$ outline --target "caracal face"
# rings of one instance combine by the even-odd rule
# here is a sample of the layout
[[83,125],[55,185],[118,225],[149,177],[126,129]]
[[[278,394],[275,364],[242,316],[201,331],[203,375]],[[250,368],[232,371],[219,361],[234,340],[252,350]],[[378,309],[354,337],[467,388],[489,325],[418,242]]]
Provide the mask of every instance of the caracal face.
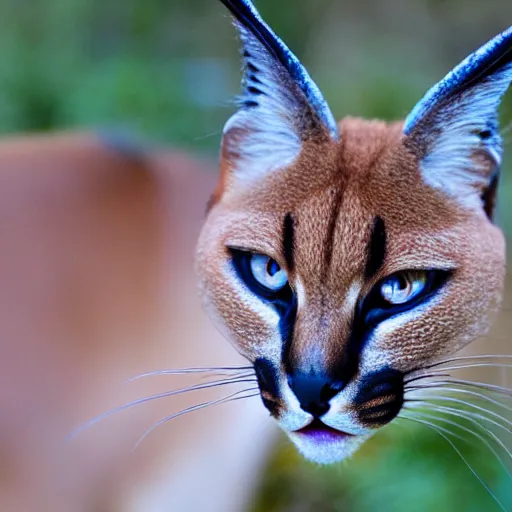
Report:
[[512,78],[512,30],[503,33],[469,57],[428,92],[404,122],[390,124],[347,118],[336,124],[324,99],[302,65],[262,20],[249,1],[224,1],[236,18],[244,49],[245,87],[239,111],[227,122],[222,140],[221,173],[198,244],[197,263],[206,308],[229,340],[254,365],[264,406],[307,458],[322,463],[336,462],[352,454],[365,439],[397,417],[407,404],[408,381],[487,331],[501,298],[505,264],[505,246],[502,232],[491,222],[502,150],[497,123],[498,105]]

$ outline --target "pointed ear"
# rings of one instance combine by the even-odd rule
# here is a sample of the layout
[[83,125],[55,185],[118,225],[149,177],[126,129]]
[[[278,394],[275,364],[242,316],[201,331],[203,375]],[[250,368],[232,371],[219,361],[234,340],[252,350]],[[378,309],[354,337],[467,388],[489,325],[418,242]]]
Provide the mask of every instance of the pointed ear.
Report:
[[414,151],[419,159],[422,174],[427,183],[453,197],[465,207],[483,209],[491,217],[496,185],[502,154],[502,141],[499,133],[498,110],[502,97],[512,80],[512,27],[493,39],[468,57],[427,93],[406,119],[404,129],[406,145]]
[[338,135],[336,123],[323,97],[303,66],[295,56],[264,22],[249,0],[221,0],[235,17],[235,24],[239,31],[243,47],[244,74],[243,93],[240,98],[238,111],[232,116],[224,127],[222,146],[222,158],[223,168],[228,167],[231,172],[239,173],[244,180],[259,177],[270,171],[290,165],[299,154],[304,141],[336,139]]

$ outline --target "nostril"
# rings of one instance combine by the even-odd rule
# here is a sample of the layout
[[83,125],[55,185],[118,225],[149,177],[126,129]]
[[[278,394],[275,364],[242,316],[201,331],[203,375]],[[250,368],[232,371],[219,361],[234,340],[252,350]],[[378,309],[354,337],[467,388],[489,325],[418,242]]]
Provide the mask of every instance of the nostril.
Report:
[[325,374],[319,374],[298,372],[288,376],[288,382],[292,390],[297,398],[302,409],[316,417],[319,417],[327,413],[330,408],[330,400],[344,387],[340,384],[332,382]]
[[304,411],[309,413],[316,417],[320,417],[329,412],[330,406],[329,402],[311,402],[306,404],[300,403],[301,407]]

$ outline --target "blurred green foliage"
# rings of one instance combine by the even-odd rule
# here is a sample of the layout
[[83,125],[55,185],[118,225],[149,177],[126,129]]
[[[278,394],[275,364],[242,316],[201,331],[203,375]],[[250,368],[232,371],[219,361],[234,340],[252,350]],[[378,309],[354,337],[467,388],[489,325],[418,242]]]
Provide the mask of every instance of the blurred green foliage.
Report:
[[[415,425],[400,419],[382,430],[348,461],[335,466],[321,466],[303,461],[288,441],[283,440],[270,464],[260,494],[252,512],[480,512],[497,512],[501,509],[448,442],[427,427]],[[467,434],[465,442],[452,437],[450,439],[468,463],[508,510],[512,510],[512,494],[510,490],[510,477],[487,446]],[[474,425],[461,423],[464,427],[474,429]],[[453,429],[457,436],[461,434],[461,430]]]
[[[224,8],[214,0],[0,0],[0,133],[52,130],[75,127],[115,127],[129,129],[161,142],[216,155],[222,126],[229,116],[240,78],[237,42]],[[258,6],[271,23],[307,65],[338,117],[348,114],[391,120],[404,117],[424,91],[476,46],[512,23],[512,2],[505,0],[320,0],[258,0]],[[496,505],[453,450],[443,439],[427,429],[397,425],[377,435],[354,459],[337,467],[321,468],[305,463],[285,441],[270,466],[254,511],[261,512],[358,511],[473,512],[498,510]],[[507,228],[512,227],[512,212],[506,207],[512,196],[512,181],[509,167],[512,160],[512,98],[509,94],[502,110],[506,148],[502,195],[501,223]],[[468,454],[479,473],[497,490],[502,500],[510,499],[509,483],[490,461],[491,453],[474,439]]]

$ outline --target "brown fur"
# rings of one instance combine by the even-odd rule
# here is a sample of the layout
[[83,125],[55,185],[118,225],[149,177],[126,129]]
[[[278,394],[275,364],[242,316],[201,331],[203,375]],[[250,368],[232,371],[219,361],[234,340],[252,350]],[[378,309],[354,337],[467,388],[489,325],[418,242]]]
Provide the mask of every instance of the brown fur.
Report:
[[[345,356],[357,303],[381,279],[397,271],[430,268],[453,269],[453,274],[435,302],[422,314],[390,331],[372,333],[371,348],[365,347],[357,374],[347,388],[345,414],[354,409],[353,401],[365,376],[386,366],[407,374],[458,350],[487,330],[501,299],[505,267],[505,245],[502,233],[489,219],[483,210],[467,210],[441,192],[425,184],[420,174],[418,157],[402,132],[402,125],[348,118],[339,123],[340,142],[307,142],[293,166],[266,173],[250,190],[237,186],[236,176],[224,177],[217,190],[218,200],[204,224],[198,247],[198,264],[207,306],[232,341],[251,362],[261,358],[271,359],[278,369],[281,393],[287,394],[287,371],[281,358],[282,342],[277,326],[248,295],[230,268],[228,246],[268,255],[286,269],[282,243],[282,226],[285,215],[292,214],[295,227],[294,269],[287,269],[290,284],[296,295],[301,288],[306,299],[299,300],[290,353],[294,371],[334,373]],[[387,231],[387,252],[384,265],[368,282],[364,276],[370,232],[376,215],[384,220]],[[305,426],[291,414],[294,410],[286,399],[269,396],[266,390],[263,397],[276,404],[273,414],[284,424],[287,431]],[[381,397],[359,407],[366,409],[389,398]],[[229,193],[220,193],[225,183],[230,183]],[[356,438],[347,455],[361,442]],[[223,170],[234,166],[228,162],[222,162]],[[328,455],[320,461],[331,460]]]
[[[192,262],[195,241],[209,193],[214,185],[215,171],[206,164],[167,150],[146,151],[129,144],[109,144],[92,134],[62,134],[53,136],[8,138],[0,143],[0,203],[1,249],[0,336],[2,347],[0,370],[1,457],[0,510],[28,511],[161,510],[197,510],[213,506],[220,512],[241,510],[251,490],[247,484],[231,489],[233,481],[255,472],[264,453],[265,436],[256,402],[235,405],[246,414],[236,418],[227,406],[186,416],[161,428],[132,455],[132,444],[154,421],[210,397],[204,394],[185,395],[139,408],[85,430],[70,443],[65,440],[72,430],[95,415],[129,400],[149,394],[178,388],[192,381],[178,377],[160,377],[125,385],[124,380],[138,373],[168,367],[239,364],[236,354],[212,329],[198,308]],[[263,441],[252,458],[248,440],[254,427]]]
[[[504,272],[504,243],[501,231],[482,214],[467,212],[421,181],[416,158],[405,148],[400,123],[391,124],[348,118],[340,123],[341,143],[322,146],[306,145],[295,166],[266,176],[254,189],[219,202],[206,222],[199,247],[200,265],[206,279],[212,281],[208,287],[221,316],[228,318],[229,329],[242,349],[254,358],[247,342],[269,337],[268,328],[237,301],[225,275],[218,272],[220,261],[227,258],[224,246],[237,246],[269,255],[285,268],[280,241],[282,219],[286,213],[291,212],[296,222],[296,247],[294,275],[289,279],[300,278],[308,298],[308,309],[299,312],[294,345],[297,352],[306,352],[315,344],[326,346],[335,354],[339,351],[347,337],[351,315],[341,316],[336,314],[343,306],[346,291],[354,280],[361,280],[367,256],[366,249],[372,220],[377,214],[385,220],[389,237],[389,252],[385,265],[371,282],[365,283],[361,293],[365,293],[382,277],[405,268],[426,268],[436,265],[456,268],[456,275],[443,302],[431,314],[390,339],[380,341],[396,353],[400,367],[406,370],[428,362],[441,354],[457,350],[483,328],[482,319],[473,313],[497,306]],[[324,253],[327,245],[332,251],[332,259],[326,269]],[[333,211],[336,213],[334,233],[328,233]]]

